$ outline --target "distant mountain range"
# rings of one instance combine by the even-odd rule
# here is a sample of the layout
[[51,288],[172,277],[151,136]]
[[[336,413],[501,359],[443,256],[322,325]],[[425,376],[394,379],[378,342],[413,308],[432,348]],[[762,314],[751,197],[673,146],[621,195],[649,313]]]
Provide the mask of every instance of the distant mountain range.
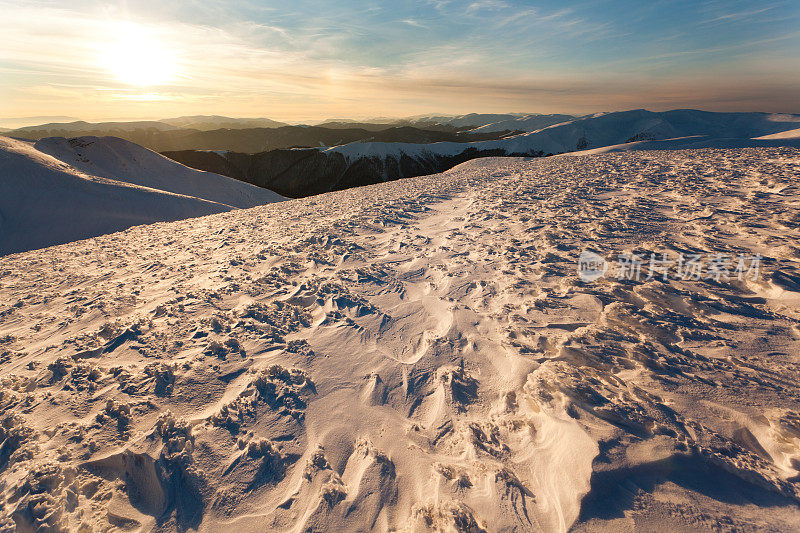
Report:
[[414,124],[438,124],[449,125],[454,127],[470,129],[502,121],[512,120],[526,115],[521,113],[503,114],[492,114],[470,113],[470,114],[450,116],[448,115],[419,115],[399,120]]
[[455,142],[472,142],[502,138],[502,132],[487,132],[461,133],[450,127],[436,127],[425,129],[407,126],[395,126],[383,125],[375,131],[356,127],[289,126],[206,130],[186,129],[160,122],[98,123],[75,122],[67,124],[53,124],[17,129],[6,134],[16,138],[36,140],[51,137],[104,136],[117,136],[159,152],[195,149],[206,150],[226,150],[249,153],[292,147],[328,147],[360,141],[367,142],[389,142],[426,143],[446,141]]
[[451,156],[470,147],[479,150],[502,150],[508,153],[538,153],[555,154],[644,140],[657,140],[700,135],[716,139],[732,138],[741,139],[751,139],[796,129],[800,126],[800,115],[757,113],[718,113],[695,110],[676,110],[664,112],[651,112],[644,109],[620,112],[597,114],[550,126],[535,131],[494,140],[467,144],[440,143],[424,146],[417,144],[354,143],[346,146],[334,147],[328,150],[341,153],[352,159],[367,155],[389,156],[414,155],[421,153]]
[[[194,151],[166,152],[167,156],[190,166],[219,173],[271,189],[289,197],[298,197],[389,180],[440,172],[467,160],[487,156],[543,156],[613,146],[617,149],[634,149],[643,143],[654,143],[667,139],[685,138],[658,145],[661,150],[697,146],[755,146],[800,145],[800,139],[787,133],[800,127],[800,115],[755,113],[716,113],[693,110],[679,110],[664,112],[634,110],[587,116],[526,133],[485,141],[463,143],[451,142],[417,143],[387,142],[358,142],[327,148],[295,150],[276,150],[253,154]],[[531,116],[516,118],[531,121]]]
[[426,131],[433,131],[455,133],[455,132],[464,131],[465,128],[458,128],[449,124],[429,123],[421,123],[410,121],[378,122],[364,122],[348,120],[328,121],[315,125],[318,127],[332,129],[360,129],[372,132],[376,132],[393,128],[404,127],[413,127],[417,129],[422,129]]
[[91,123],[83,121],[75,121],[64,123],[50,123],[19,128],[12,131],[15,136],[27,136],[33,140],[40,138],[54,136],[63,136],[72,134],[83,135],[92,132],[105,132],[124,133],[145,130],[151,130],[162,131],[180,129],[176,127],[161,121],[133,121],[113,122]]
[[77,118],[68,116],[31,116],[27,117],[8,117],[4,118],[0,117],[0,125],[3,129],[8,130],[25,127],[33,125],[49,123],[64,123],[78,120]]
[[[16,119],[0,119],[1,130],[14,132],[15,136],[37,138],[72,133],[84,135],[95,134],[106,134],[154,129],[160,131],[177,129],[207,131],[227,129],[279,128],[291,125],[267,118],[236,118],[214,115],[198,115],[171,118],[154,121],[121,121],[93,123],[62,117],[31,117]],[[313,126],[334,129],[361,129],[369,131],[378,131],[395,127],[409,126],[428,130],[453,132],[480,128],[482,132],[519,131],[531,131],[577,117],[569,115],[513,114],[481,114],[474,113],[465,115],[422,115],[404,118],[381,118],[357,120],[342,118],[329,119],[319,123],[299,126]]]
[[[457,116],[420,116],[401,119],[377,119],[371,120],[331,119],[315,125],[291,125],[266,118],[235,118],[212,115],[187,116],[153,121],[123,121],[92,123],[83,121],[62,122],[56,121],[4,130],[11,137],[33,140],[59,136],[117,136],[158,151],[195,149],[228,150],[244,152],[256,152],[281,148],[330,146],[358,141],[395,142],[437,142],[441,141],[466,142],[500,138],[503,133],[516,133],[538,129],[574,118],[568,115],[480,114],[470,114]],[[472,130],[466,135],[454,135],[468,130]]]
[[187,116],[170,119],[166,119],[159,121],[175,127],[186,129],[194,129],[204,131],[220,129],[266,128],[276,128],[289,125],[286,123],[280,122],[265,118],[234,118],[212,115],[213,116],[201,115],[195,116]]
[[523,113],[497,114],[472,113],[460,115],[449,115],[423,114],[400,118],[388,117],[376,117],[358,120],[346,118],[331,118],[316,124],[321,126],[332,123],[353,124],[362,124],[409,125],[423,127],[434,125],[446,126],[458,129],[470,129],[497,122],[530,115]]
[[[541,156],[591,150],[632,150],[647,147],[670,149],[682,147],[794,145],[800,142],[793,130],[800,130],[800,115],[755,113],[716,113],[693,110],[658,112],[634,110],[585,116],[526,114],[475,114],[456,116],[422,116],[405,118],[401,126],[388,123],[352,122],[346,119],[331,120],[316,126],[289,126],[267,119],[234,119],[216,116],[192,116],[160,121],[89,123],[85,122],[57,123],[19,129],[6,134],[37,139],[50,137],[115,136],[163,153],[173,160],[194,168],[227,176],[292,197],[300,197],[388,180],[441,172],[467,160],[485,156]],[[243,126],[254,122],[276,127],[202,129],[224,125]],[[69,163],[82,171],[108,176],[101,171],[83,168],[79,158]]]
[[123,230],[131,226],[194,217],[255,206],[284,199],[273,192],[222,176],[188,168],[131,142],[111,137],[50,138],[33,143],[0,136],[0,255],[50,246]]
[[557,114],[542,115],[540,114],[529,114],[531,115],[518,116],[502,119],[479,126],[468,131],[473,133],[482,132],[499,132],[503,131],[530,132],[551,126],[575,120],[577,117],[571,115]]

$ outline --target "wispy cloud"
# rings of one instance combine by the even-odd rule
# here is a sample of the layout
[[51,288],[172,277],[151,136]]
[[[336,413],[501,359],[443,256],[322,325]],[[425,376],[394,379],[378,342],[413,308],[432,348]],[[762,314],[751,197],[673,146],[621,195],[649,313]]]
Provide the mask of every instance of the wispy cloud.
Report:
[[474,13],[480,11],[495,11],[510,8],[509,4],[500,0],[477,0],[470,3],[467,7],[466,11],[469,13]]
[[410,19],[406,19],[402,20],[402,22],[410,26],[412,26],[420,28],[428,28],[424,24],[417,20],[408,18]]
[[755,9],[751,9],[721,14],[707,20],[702,21],[703,24],[707,24],[732,21],[738,21],[750,19],[754,17],[774,10],[776,6],[772,6],[768,5],[768,6]]

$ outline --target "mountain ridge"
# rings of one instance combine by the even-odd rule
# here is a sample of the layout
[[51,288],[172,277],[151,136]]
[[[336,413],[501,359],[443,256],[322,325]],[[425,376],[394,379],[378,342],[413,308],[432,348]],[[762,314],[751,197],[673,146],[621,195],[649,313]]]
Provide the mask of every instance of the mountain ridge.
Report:
[[[537,157],[614,146],[616,151],[647,149],[637,144],[645,141],[657,143],[652,149],[673,149],[699,147],[745,147],[796,146],[800,141],[793,138],[759,139],[795,129],[800,123],[800,115],[760,113],[717,113],[694,110],[676,110],[668,112],[651,112],[644,109],[631,111],[597,114],[545,127],[533,132],[512,135],[489,141],[418,143],[356,142],[332,147],[310,148],[302,150],[275,150],[251,154],[193,151],[163,152],[167,156],[194,167],[222,173],[276,191],[285,196],[300,197],[360,185],[441,172],[470,159],[491,156],[512,156]],[[694,138],[691,140],[664,142],[675,138]]]

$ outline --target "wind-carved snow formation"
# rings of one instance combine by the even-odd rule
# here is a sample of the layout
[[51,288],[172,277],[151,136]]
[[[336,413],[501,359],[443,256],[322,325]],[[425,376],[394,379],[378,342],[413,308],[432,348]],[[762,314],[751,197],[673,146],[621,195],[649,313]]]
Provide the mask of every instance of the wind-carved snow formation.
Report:
[[278,194],[223,176],[191,169],[133,143],[114,137],[47,138],[34,143],[0,136],[0,255],[59,244],[122,230],[135,225],[201,216],[283,200]]
[[[0,513],[5,527],[32,530],[124,529],[226,531],[553,531],[718,529],[791,531],[800,523],[800,245],[800,150],[790,148],[619,153],[565,158],[475,160],[444,173],[188,220],[154,225],[0,259],[0,442]],[[761,254],[762,274],[756,280],[620,280],[610,274],[588,284],[577,277],[578,256],[587,248],[608,258],[622,252]]]

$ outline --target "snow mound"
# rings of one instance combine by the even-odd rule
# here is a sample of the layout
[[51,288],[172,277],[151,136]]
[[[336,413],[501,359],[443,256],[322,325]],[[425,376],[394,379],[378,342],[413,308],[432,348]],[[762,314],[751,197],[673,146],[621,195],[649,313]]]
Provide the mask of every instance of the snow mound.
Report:
[[132,226],[202,216],[275,201],[283,199],[275,193],[214,174],[192,170],[129,142],[114,138],[48,139],[34,143],[0,137],[0,255],[60,244],[126,229]]

